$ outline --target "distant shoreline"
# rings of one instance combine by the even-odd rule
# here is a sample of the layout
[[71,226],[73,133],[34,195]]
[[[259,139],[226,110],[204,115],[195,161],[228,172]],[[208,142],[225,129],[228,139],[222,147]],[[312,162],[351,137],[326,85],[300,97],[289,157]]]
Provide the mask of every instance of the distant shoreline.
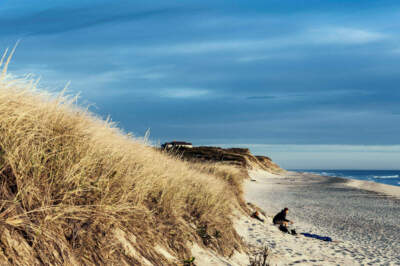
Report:
[[[350,170],[334,169],[292,169],[287,171],[303,174],[314,174],[327,177],[333,177],[342,178],[347,180],[351,180],[371,182],[375,184],[382,184],[391,186],[400,187],[400,170],[358,170],[354,169]],[[366,186],[370,188],[370,185]]]
[[400,186],[381,183],[365,180],[354,179],[346,177],[330,176],[322,175],[313,173],[305,172],[304,172],[288,171],[293,173],[298,174],[305,176],[315,176],[328,179],[335,180],[342,180],[345,185],[351,187],[355,188],[369,191],[383,194],[394,197],[400,199]]

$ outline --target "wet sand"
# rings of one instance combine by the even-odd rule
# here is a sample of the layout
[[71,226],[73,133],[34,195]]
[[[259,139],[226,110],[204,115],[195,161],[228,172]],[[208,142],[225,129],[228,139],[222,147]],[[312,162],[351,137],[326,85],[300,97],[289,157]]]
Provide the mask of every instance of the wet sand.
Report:
[[[288,172],[287,174],[278,176],[262,171],[251,171],[250,175],[254,181],[247,181],[245,188],[246,201],[255,203],[266,211],[269,219],[283,208],[287,206],[290,210],[288,218],[296,222],[294,226],[298,233],[305,232],[331,237],[341,242],[334,244],[317,240],[284,235],[269,226],[271,222],[266,222],[267,226],[251,229],[258,232],[259,230],[270,231],[254,235],[255,241],[268,245],[287,257],[287,264],[296,265],[323,265],[327,263],[334,265],[336,261],[340,265],[356,263],[362,265],[400,265],[400,199],[389,195],[374,191],[373,184],[368,184],[368,190],[359,189],[365,185],[362,181],[359,185],[346,179]],[[400,187],[390,187],[393,196],[400,191]]]

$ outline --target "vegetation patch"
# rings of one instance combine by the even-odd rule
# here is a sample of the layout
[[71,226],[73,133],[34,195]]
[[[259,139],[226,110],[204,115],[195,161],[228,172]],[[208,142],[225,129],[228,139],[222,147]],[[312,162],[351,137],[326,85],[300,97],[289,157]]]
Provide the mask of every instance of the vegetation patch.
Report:
[[[191,258],[190,246],[195,242],[204,247],[210,248],[222,255],[229,256],[235,250],[242,251],[245,247],[232,225],[232,209],[243,205],[241,182],[245,177],[242,172],[234,168],[230,170],[222,166],[187,162],[168,155],[122,132],[111,121],[104,121],[74,104],[75,99],[62,95],[54,96],[36,89],[33,80],[15,79],[4,73],[0,79],[0,221],[0,259],[4,264],[21,265],[55,264],[60,265],[150,264],[161,265],[175,264]],[[158,251],[154,246],[159,246],[177,259],[173,262]]]

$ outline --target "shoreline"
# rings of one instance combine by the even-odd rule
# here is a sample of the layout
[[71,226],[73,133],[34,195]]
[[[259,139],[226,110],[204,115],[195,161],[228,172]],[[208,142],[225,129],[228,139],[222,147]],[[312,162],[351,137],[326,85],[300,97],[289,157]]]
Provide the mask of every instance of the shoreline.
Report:
[[349,181],[348,182],[347,185],[353,187],[374,192],[388,195],[400,199],[400,186],[391,185],[369,181],[350,179],[345,179]]
[[343,180],[348,186],[360,189],[378,193],[385,194],[389,196],[395,197],[400,199],[400,186],[393,185],[381,183],[373,181],[365,180],[354,179],[350,178],[334,176],[329,176],[305,172],[287,171],[287,173],[293,174],[297,175],[296,174],[308,176],[316,176],[326,178],[331,178]]
[[[355,180],[339,177],[332,177],[306,173],[288,172],[278,175],[258,170],[248,171],[253,181],[248,180],[245,184],[245,195],[246,201],[254,203],[266,211],[267,219],[265,223],[254,221],[240,223],[241,235],[252,244],[260,246],[265,245],[271,248],[272,256],[274,262],[270,265],[338,265],[380,264],[391,265],[400,264],[400,244],[397,240],[400,236],[400,226],[397,221],[400,216],[400,187],[388,185],[367,181]],[[303,237],[287,235],[279,231],[271,222],[273,216],[284,207],[289,207],[290,211],[288,218],[295,221],[295,228],[298,233],[307,232],[331,237],[340,243],[335,244]]]
[[[381,184],[391,186],[400,187],[400,179],[399,179],[398,178],[400,171],[400,170],[345,170],[337,169],[327,170],[305,170],[301,169],[299,170],[286,170],[289,172],[308,175],[315,175],[329,177],[338,178],[342,178],[348,180],[353,180],[367,182],[371,182],[375,184]],[[374,174],[378,175],[377,171],[395,171],[395,174],[393,174],[393,178],[392,176],[384,176],[380,177],[378,176],[374,176],[375,180],[373,179],[363,179],[352,176],[349,176],[353,173],[339,173],[341,172],[345,172],[347,171],[356,172],[360,172],[365,171],[370,173],[366,173],[367,176],[372,174],[368,171],[375,172]],[[391,178],[398,179],[398,180],[394,180],[395,184],[388,183],[386,182],[382,182],[382,180],[386,180],[387,178]],[[333,173],[328,173],[328,172],[332,172]],[[335,174],[339,174],[340,175],[335,175]],[[389,175],[392,173],[388,173]],[[365,187],[369,187],[371,186],[367,186]]]

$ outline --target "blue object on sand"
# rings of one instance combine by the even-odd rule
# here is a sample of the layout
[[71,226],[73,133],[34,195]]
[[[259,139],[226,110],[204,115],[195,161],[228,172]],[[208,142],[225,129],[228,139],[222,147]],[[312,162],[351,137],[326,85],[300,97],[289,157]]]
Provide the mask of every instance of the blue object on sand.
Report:
[[307,237],[313,238],[329,242],[332,242],[332,238],[328,237],[320,236],[315,234],[305,233],[300,233],[303,235]]

